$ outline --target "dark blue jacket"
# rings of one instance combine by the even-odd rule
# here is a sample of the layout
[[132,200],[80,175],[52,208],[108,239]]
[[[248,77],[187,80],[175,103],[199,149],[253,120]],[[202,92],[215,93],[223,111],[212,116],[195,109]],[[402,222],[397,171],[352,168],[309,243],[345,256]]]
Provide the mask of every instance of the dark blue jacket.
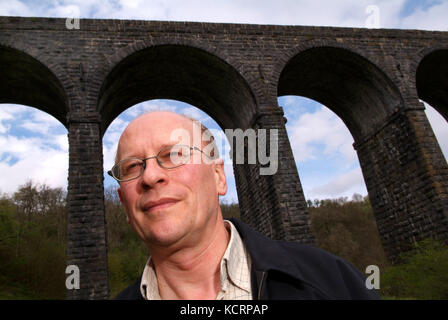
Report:
[[[246,246],[252,262],[251,271],[252,294],[254,300],[273,299],[295,300],[300,299],[380,299],[379,295],[375,289],[368,290],[365,285],[365,278],[359,271],[346,261],[316,247],[300,244],[296,242],[276,241],[267,238],[254,230],[239,220],[231,218],[230,221],[234,224]],[[117,295],[116,299],[143,299],[140,290],[140,279]]]

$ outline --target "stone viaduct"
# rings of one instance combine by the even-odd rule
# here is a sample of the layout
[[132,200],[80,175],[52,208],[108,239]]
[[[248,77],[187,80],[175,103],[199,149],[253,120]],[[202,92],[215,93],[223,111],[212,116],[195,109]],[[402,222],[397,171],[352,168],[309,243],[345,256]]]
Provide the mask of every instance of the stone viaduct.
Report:
[[184,101],[200,108],[214,118],[222,128],[278,129],[279,145],[279,171],[273,176],[259,176],[259,165],[235,165],[235,176],[242,219],[259,231],[275,239],[283,239],[313,244],[306,204],[287,134],[282,110],[277,101],[279,95],[298,95],[313,99],[327,106],[343,120],[353,137],[384,248],[390,260],[395,261],[399,253],[408,250],[412,242],[430,236],[444,240],[448,239],[448,166],[425,115],[422,100],[430,104],[448,120],[448,32],[320,27],[81,19],[79,29],[66,29],[66,19],[0,17],[0,103],[16,103],[34,107],[53,115],[68,129],[69,145],[67,264],[77,264],[81,271],[81,289],[67,292],[70,299],[105,299],[109,294],[104,210],[102,136],[112,121],[125,109],[146,100],[160,98]]

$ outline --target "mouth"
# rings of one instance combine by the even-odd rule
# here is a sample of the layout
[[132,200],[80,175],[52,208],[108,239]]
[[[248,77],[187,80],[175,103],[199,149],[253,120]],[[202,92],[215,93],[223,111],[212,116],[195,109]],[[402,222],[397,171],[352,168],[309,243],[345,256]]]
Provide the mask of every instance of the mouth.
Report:
[[155,201],[150,201],[147,203],[145,205],[143,209],[145,210],[143,211],[149,212],[149,213],[168,208],[172,206],[178,202],[179,200],[169,198],[166,198]]

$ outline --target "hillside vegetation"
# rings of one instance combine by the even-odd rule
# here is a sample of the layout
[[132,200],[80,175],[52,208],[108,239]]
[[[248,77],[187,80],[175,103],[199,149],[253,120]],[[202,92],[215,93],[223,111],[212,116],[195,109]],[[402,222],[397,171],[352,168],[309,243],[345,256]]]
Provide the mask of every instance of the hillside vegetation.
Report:
[[[22,186],[12,195],[0,195],[0,299],[65,299],[66,205],[66,195],[63,190],[29,182]],[[448,299],[448,247],[430,239],[415,244],[415,250],[403,257],[403,264],[390,267],[383,251],[370,204],[367,198],[355,195],[351,201],[346,198],[308,201],[313,233],[316,237],[318,246],[349,261],[364,273],[367,265],[378,265],[381,271],[381,284],[380,291],[383,297],[397,299]],[[105,199],[111,298],[139,277],[147,259],[147,249],[127,223],[115,189],[105,189]],[[221,203],[224,218],[233,217],[239,218],[239,208],[237,204]]]

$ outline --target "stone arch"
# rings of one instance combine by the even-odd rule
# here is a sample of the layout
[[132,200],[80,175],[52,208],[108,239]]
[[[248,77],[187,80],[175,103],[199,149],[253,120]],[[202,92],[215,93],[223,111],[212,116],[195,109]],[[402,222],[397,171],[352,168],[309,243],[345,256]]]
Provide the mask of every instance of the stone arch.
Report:
[[282,63],[277,66],[275,76],[278,76],[277,89],[277,96],[290,95],[304,96],[315,100],[325,105],[338,115],[346,125],[354,138],[355,143],[370,135],[392,114],[400,109],[403,104],[403,100],[400,91],[393,81],[375,64],[359,53],[350,48],[325,42],[312,42],[314,43],[298,47],[289,53]]
[[[296,95],[310,98],[323,104],[337,114],[345,124],[353,136],[364,179],[374,211],[379,232],[387,255],[390,260],[394,259],[401,240],[397,237],[391,223],[388,219],[392,212],[401,219],[409,219],[410,215],[402,214],[408,210],[403,206],[398,206],[387,197],[402,200],[399,195],[395,195],[395,189],[403,184],[397,177],[401,176],[400,169],[395,167],[403,158],[407,152],[398,141],[393,141],[398,134],[389,132],[395,130],[402,132],[403,125],[398,123],[404,118],[405,104],[400,91],[394,81],[381,69],[375,64],[356,51],[339,46],[330,46],[324,43],[322,45],[300,48],[288,60],[279,74],[278,89],[278,96],[287,95]],[[377,151],[373,146],[381,146]],[[396,224],[399,225],[399,218],[396,218]],[[385,181],[391,176],[391,181]],[[400,178],[408,182],[406,178]]]
[[418,97],[429,104],[434,108],[448,121],[448,47],[442,48],[433,48],[425,50],[420,53],[418,61],[414,64],[413,73]]
[[27,53],[17,49],[5,46],[0,46],[0,64],[2,68],[0,75],[2,79],[2,85],[0,88],[0,103],[13,103],[31,106],[48,113],[56,118],[67,128],[68,99],[64,88],[59,79],[48,67],[38,60]]
[[[160,40],[147,43],[139,42],[114,55],[111,60],[115,61],[122,57],[108,73],[100,89],[98,103],[98,111],[103,115],[102,130],[103,134],[114,118],[125,109],[140,102],[153,99],[171,99],[183,101],[196,106],[211,115],[222,128],[247,127],[257,109],[256,97],[247,80],[241,74],[238,69],[216,54],[213,48],[206,49],[173,41],[166,41]],[[154,46],[154,42],[160,43]]]

